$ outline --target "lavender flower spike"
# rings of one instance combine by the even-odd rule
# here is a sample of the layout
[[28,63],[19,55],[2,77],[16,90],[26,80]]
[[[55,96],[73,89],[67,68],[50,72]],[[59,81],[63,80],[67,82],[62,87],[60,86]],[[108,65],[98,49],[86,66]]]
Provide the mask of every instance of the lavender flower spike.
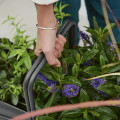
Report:
[[97,87],[98,87],[102,84],[106,82],[107,81],[102,80],[104,79],[96,78],[98,79],[93,79],[91,84],[93,87],[93,88],[97,89]]
[[67,62],[64,62],[62,66],[63,72],[63,74],[68,74],[68,66]]
[[65,84],[63,87],[62,92],[62,94],[68,98],[76,97],[78,95],[80,88],[76,85],[69,84]]
[[[41,73],[39,73],[38,76],[38,78],[45,82],[47,85],[52,87],[53,90],[53,84],[55,87],[57,83],[60,83],[57,81],[53,81],[48,79]],[[35,60],[33,60],[32,63],[33,65],[35,62]]]
[[93,87],[95,89],[100,93],[107,98],[110,96],[108,95],[102,91],[101,90],[97,90],[97,86],[98,87],[102,84],[106,82],[107,81],[102,80],[104,79],[96,78],[98,79],[93,79],[91,84]]
[[92,44],[90,40],[90,36],[85,33],[81,31],[80,32],[80,36],[82,40],[84,40],[89,43],[90,46],[92,46]]
[[59,82],[57,81],[53,81],[48,79],[41,73],[39,73],[38,76],[38,78],[42,80],[49,86],[52,86],[50,85],[55,84],[55,85]]
[[106,44],[111,47],[110,50],[111,51],[113,52],[115,50],[115,46],[111,41],[110,43]]

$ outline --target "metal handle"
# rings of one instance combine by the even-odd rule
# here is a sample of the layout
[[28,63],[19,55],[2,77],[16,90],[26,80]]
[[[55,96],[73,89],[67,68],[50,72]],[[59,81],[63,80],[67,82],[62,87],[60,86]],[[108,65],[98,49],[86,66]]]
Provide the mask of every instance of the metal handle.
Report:
[[[25,99],[27,110],[28,111],[34,111],[35,109],[35,102],[34,98],[33,89],[34,82],[41,69],[42,69],[46,62],[46,59],[44,53],[42,53],[37,59],[36,61],[28,72],[24,80],[23,87],[23,88]],[[75,41],[75,23],[69,20],[66,20],[61,27],[57,33],[57,35],[60,34],[64,36],[65,36],[68,31],[69,34],[70,46],[73,46]],[[31,118],[31,120],[34,120],[34,118]]]

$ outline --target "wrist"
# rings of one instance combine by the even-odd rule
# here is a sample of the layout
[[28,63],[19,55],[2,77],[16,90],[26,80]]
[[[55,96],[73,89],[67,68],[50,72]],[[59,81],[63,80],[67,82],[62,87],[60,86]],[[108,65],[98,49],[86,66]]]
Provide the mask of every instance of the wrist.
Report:
[[53,5],[51,4],[49,5],[37,5],[37,17],[38,25],[44,27],[55,27],[57,24],[56,18],[53,11]]

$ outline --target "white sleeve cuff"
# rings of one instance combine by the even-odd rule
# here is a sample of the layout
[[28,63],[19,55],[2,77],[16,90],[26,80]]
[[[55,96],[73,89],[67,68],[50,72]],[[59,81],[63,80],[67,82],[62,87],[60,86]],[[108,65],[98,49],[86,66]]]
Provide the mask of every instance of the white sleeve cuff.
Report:
[[45,5],[51,4],[60,0],[31,0],[34,2],[38,4]]

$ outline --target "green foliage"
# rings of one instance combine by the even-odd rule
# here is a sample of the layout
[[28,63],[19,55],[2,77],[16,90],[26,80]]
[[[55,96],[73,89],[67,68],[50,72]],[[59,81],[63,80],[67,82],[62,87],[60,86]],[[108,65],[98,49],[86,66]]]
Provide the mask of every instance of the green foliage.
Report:
[[0,100],[7,101],[11,101],[12,104],[17,105],[19,101],[19,96],[23,98],[22,95],[23,97],[22,85],[23,79],[27,71],[31,68],[32,64],[32,60],[35,59],[34,49],[30,49],[31,46],[35,47],[34,44],[36,39],[31,39],[33,40],[27,39],[30,37],[25,34],[25,30],[22,30],[21,26],[19,24],[21,23],[15,23],[15,18],[8,16],[7,20],[6,20],[2,23],[10,22],[10,23],[16,31],[15,35],[12,39],[10,42],[10,40],[6,38],[0,39],[0,75],[1,73],[0,82]]
[[88,95],[84,89],[81,89],[80,92],[80,102],[85,102],[90,100],[89,96]]
[[[119,85],[120,77],[114,76],[110,76],[102,78],[107,81],[95,89],[93,87],[91,84],[91,81],[87,81],[86,79],[109,73],[118,72],[120,71],[120,63],[118,63],[117,56],[113,56],[116,52],[111,50],[110,46],[106,45],[109,43],[108,36],[109,35],[108,31],[107,26],[103,29],[99,27],[95,18],[93,18],[94,24],[94,29],[91,28],[87,28],[87,31],[91,34],[93,45],[89,46],[81,47],[74,46],[72,50],[67,46],[66,46],[60,59],[62,67],[57,68],[53,66],[46,64],[41,72],[47,79],[54,81],[58,81],[56,86],[59,90],[56,92],[52,93],[48,91],[50,87],[41,80],[37,78],[36,79],[34,87],[33,86],[35,97],[35,103],[36,109],[40,109],[51,106],[55,105],[70,104],[83,102],[88,101],[96,101],[101,100],[112,99],[120,97],[120,87]],[[24,101],[24,97],[22,87],[23,82],[26,72],[30,69],[32,65],[32,61],[36,59],[34,52],[35,44],[35,39],[29,40],[30,38],[25,34],[25,30],[22,29],[19,23],[15,23],[15,18],[8,16],[8,19],[3,22],[9,22],[16,30],[15,36],[13,37],[12,42],[6,38],[0,39],[0,100],[5,101],[11,104],[20,106],[20,104],[25,105]],[[35,118],[38,120],[39,118],[42,120],[120,120],[119,113],[120,108],[118,106],[114,107],[101,107],[81,109],[71,110],[45,115],[47,116],[42,116]],[[68,98],[61,93],[64,84],[72,84],[77,85],[80,89],[78,95],[72,98]],[[65,13],[64,14],[63,9],[69,5],[62,5],[62,3],[58,4],[58,2],[54,7],[54,9],[57,19],[60,19],[62,24],[64,16],[65,17],[70,15]],[[105,94],[109,95],[109,99],[101,94],[100,91],[104,92]],[[116,24],[111,24],[112,28]],[[33,45],[33,49],[29,48]],[[26,106],[22,106],[22,110]],[[67,70],[67,73],[64,72]],[[120,49],[120,45],[119,46]]]
[[[107,25],[102,31],[102,28],[98,26],[100,25],[97,24],[96,18],[94,17],[93,16],[94,28],[95,29],[85,27],[87,28],[87,32],[88,32],[92,35],[94,44],[97,40],[98,45],[99,44],[103,44],[101,43],[104,42],[108,40],[108,34],[109,36],[108,27]],[[114,28],[116,25],[116,23],[111,23],[111,28]]]
[[63,12],[63,9],[69,6],[68,4],[62,5],[62,2],[59,3],[59,2],[55,4],[54,9],[55,15],[58,21],[59,19],[61,21],[60,26],[62,25],[63,21],[64,18],[70,16],[70,14]]

